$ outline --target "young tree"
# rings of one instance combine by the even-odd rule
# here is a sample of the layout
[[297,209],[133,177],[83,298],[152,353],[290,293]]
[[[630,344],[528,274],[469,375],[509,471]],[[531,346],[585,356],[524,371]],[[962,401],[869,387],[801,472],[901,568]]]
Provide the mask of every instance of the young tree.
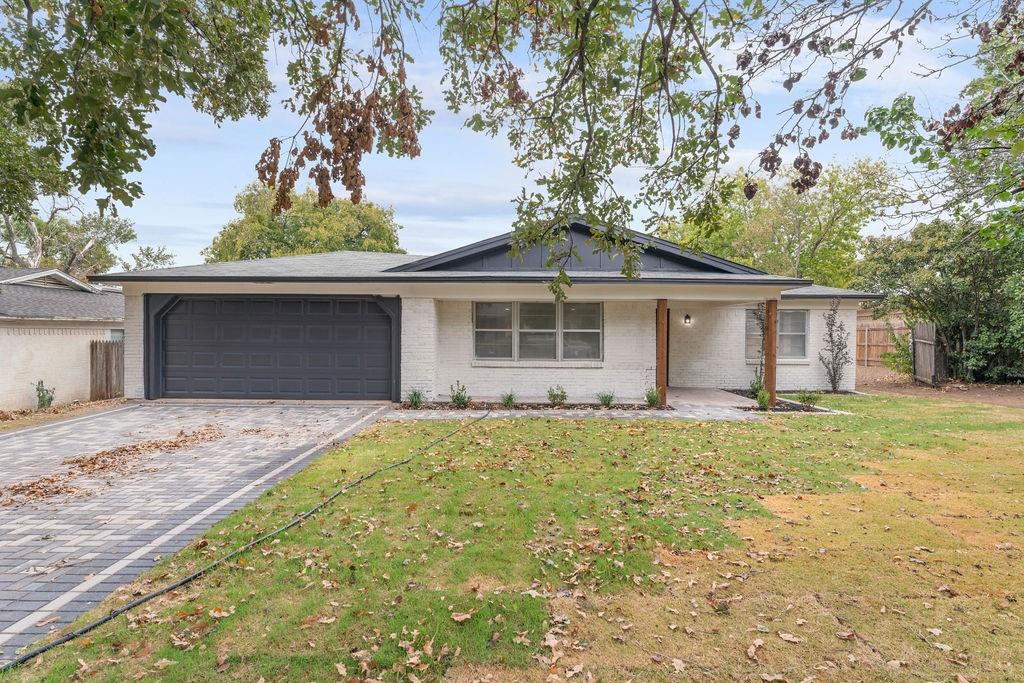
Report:
[[916,226],[907,237],[872,237],[865,240],[860,285],[887,296],[875,306],[876,314],[899,312],[911,321],[927,321],[935,324],[937,339],[949,362],[951,376],[962,380],[1017,381],[1024,379],[1024,317],[1024,233],[1011,234],[1004,243],[995,244],[981,237],[978,224],[967,221],[933,221]]
[[819,351],[818,357],[825,369],[827,379],[833,392],[838,392],[848,365],[854,361],[849,350],[849,334],[839,314],[839,299],[832,299],[830,308],[824,315],[826,329],[823,339],[823,349]]
[[227,261],[346,250],[405,253],[399,246],[398,230],[393,211],[367,203],[355,204],[347,200],[335,199],[325,207],[319,207],[315,192],[293,193],[288,198],[289,208],[279,214],[274,214],[275,192],[257,183],[249,185],[236,196],[234,207],[242,216],[228,223],[203,252],[207,262]]
[[717,221],[720,228],[709,234],[702,227],[689,224],[670,223],[660,229],[658,234],[687,246],[739,261],[775,274],[809,278],[822,285],[848,287],[855,276],[855,265],[861,231],[872,222],[883,217],[903,200],[894,174],[883,162],[863,160],[848,166],[833,165],[825,167],[815,187],[800,193],[793,186],[795,172],[784,172],[773,181],[758,181],[758,191],[750,201],[736,194],[725,204]]
[[[549,264],[564,267],[574,256],[563,232],[570,217],[609,227],[597,240],[601,250],[623,253],[623,273],[636,276],[640,249],[623,231],[641,214],[652,228],[668,214],[713,229],[710,218],[738,185],[719,173],[751,120],[763,116],[758,94],[779,80],[793,101],[775,120],[752,125],[773,132],[755,164],[768,177],[783,169],[783,153],[793,152],[794,189],[805,190],[817,183],[822,169],[813,148],[834,134],[850,140],[863,133],[858,121],[849,120],[844,100],[860,80],[882,75],[924,22],[937,22],[946,30],[933,54],[947,66],[964,58],[937,50],[955,43],[971,46],[975,56],[1000,39],[1015,45],[1009,68],[1019,76],[1021,48],[1014,40],[1024,24],[1017,1],[946,3],[939,9],[929,0],[828,3],[817,0],[705,0],[693,3],[610,0],[484,0],[466,3],[441,0],[438,10],[445,103],[475,131],[507,137],[516,161],[537,187],[517,195],[516,246],[552,245]],[[372,152],[414,157],[420,150],[419,134],[429,117],[418,90],[407,82],[406,32],[418,29],[425,0],[359,1],[193,0],[129,3],[24,0],[0,4],[0,69],[9,79],[0,97],[9,102],[15,123],[45,122],[42,145],[81,191],[103,188],[116,202],[131,203],[143,190],[131,176],[155,150],[146,119],[170,92],[218,120],[267,115],[271,90],[265,53],[271,39],[287,58],[288,94],[284,102],[304,125],[287,135],[272,137],[257,165],[260,180],[276,188],[274,212],[285,210],[302,173],[316,185],[319,206],[328,206],[339,183],[357,204],[363,189],[362,157]],[[613,179],[624,170],[639,171],[642,183],[634,197],[621,194]],[[1004,103],[1024,90],[1024,78],[1008,81]],[[973,130],[976,116],[955,117],[957,130]],[[552,283],[557,293],[568,280],[563,270]],[[757,184],[745,180],[742,190],[753,197]]]

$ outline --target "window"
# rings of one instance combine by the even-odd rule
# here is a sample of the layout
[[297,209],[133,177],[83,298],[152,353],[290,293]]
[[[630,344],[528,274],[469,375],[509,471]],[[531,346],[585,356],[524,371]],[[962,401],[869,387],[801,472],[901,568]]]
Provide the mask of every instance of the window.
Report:
[[600,303],[566,303],[560,306],[545,302],[478,302],[473,305],[475,359],[530,360],[599,360],[602,356],[602,311]]
[[563,316],[562,359],[580,360],[601,358],[601,303],[564,303],[562,307]]
[[124,337],[124,329],[110,329],[110,341],[123,341]]
[[513,359],[513,303],[475,303],[474,307],[475,329],[475,352],[477,358],[498,359]]
[[[778,314],[777,347],[779,359],[804,359],[808,356],[806,347],[808,310],[780,310]],[[761,330],[753,309],[747,309],[745,323],[745,358],[749,360],[759,360],[761,352]]]

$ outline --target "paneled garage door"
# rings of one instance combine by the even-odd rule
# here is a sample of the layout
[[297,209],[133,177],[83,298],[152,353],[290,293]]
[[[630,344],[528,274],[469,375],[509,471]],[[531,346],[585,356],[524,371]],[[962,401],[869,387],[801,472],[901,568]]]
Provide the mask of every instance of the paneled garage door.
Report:
[[392,399],[392,319],[374,299],[323,297],[231,297],[183,296],[163,313],[159,327],[162,333],[162,396],[177,398],[383,399]]

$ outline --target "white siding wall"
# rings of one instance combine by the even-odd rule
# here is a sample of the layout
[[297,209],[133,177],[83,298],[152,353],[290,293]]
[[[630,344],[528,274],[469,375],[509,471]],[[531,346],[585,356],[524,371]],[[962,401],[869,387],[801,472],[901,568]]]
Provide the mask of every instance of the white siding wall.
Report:
[[37,396],[33,385],[40,380],[55,392],[54,404],[62,404],[89,399],[90,373],[89,345],[92,340],[110,340],[111,323],[70,325],[66,323],[20,322],[16,323],[0,323],[0,409],[13,410],[36,408]]
[[438,343],[438,320],[436,300],[431,298],[403,298],[401,300],[402,313],[401,344],[401,399],[405,399],[411,390],[417,389],[423,392],[426,400],[431,401],[437,398],[436,390]]
[[144,346],[143,341],[144,319],[143,295],[125,295],[124,300],[125,304],[124,317],[124,342],[125,346],[124,357],[124,393],[127,398],[145,398],[144,375]]
[[[751,306],[713,306],[697,303],[671,302],[669,385],[741,389],[748,387],[756,370],[756,364],[747,362],[744,356],[745,310]],[[808,300],[803,302],[789,301],[780,302],[780,309],[800,309],[809,311],[807,358],[803,360],[780,359],[777,372],[777,385],[779,390],[811,389],[822,390],[830,388],[823,367],[818,359],[825,330],[824,315],[830,305],[828,300]],[[854,351],[856,328],[856,302],[843,303],[840,312],[850,337],[851,356]],[[851,362],[841,385],[842,390],[855,390],[856,364]],[[683,325],[683,316],[689,312],[693,321],[690,326]]]
[[[604,360],[567,362],[539,361],[518,362],[473,361],[472,303],[467,301],[437,301],[438,334],[435,393],[440,400],[447,400],[451,385],[457,380],[466,385],[471,396],[480,399],[497,398],[503,392],[512,390],[523,400],[546,400],[547,388],[560,384],[566,389],[570,402],[593,402],[598,391],[613,391],[620,400],[640,400],[646,388],[655,384],[655,301],[609,301],[604,303]],[[406,322],[403,310],[403,329]]]

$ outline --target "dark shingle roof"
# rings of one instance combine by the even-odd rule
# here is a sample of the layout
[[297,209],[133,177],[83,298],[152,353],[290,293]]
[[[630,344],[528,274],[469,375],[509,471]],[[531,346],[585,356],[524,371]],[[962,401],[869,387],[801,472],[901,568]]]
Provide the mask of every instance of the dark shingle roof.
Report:
[[61,287],[44,287],[27,284],[0,284],[0,319],[57,320],[77,320],[124,321],[124,296],[119,292],[105,292],[97,293]]
[[0,267],[0,281],[46,271],[46,268],[22,268]]
[[[544,282],[551,280],[552,271],[467,271],[457,270],[395,271],[390,269],[424,258],[414,255],[372,252],[339,251],[330,253],[206,264],[93,276],[92,280],[99,282],[190,281],[282,282],[287,281],[384,282],[483,282],[487,281]],[[641,276],[641,282],[701,283],[711,282],[735,284],[746,283],[804,285],[809,281],[794,278],[753,273],[658,272]],[[583,271],[568,272],[574,282],[632,282],[617,272]]]
[[816,285],[787,290],[782,293],[782,298],[786,299],[799,298],[832,298],[847,299],[868,300],[881,299],[884,295],[863,291]]

